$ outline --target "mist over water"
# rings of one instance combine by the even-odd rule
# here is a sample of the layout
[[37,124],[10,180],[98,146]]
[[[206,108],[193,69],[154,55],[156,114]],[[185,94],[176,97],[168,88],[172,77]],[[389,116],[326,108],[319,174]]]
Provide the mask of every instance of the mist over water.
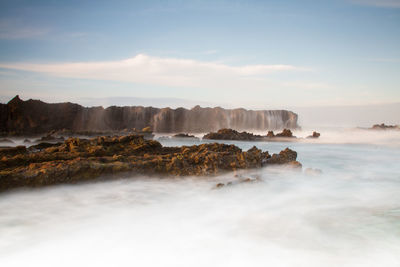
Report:
[[[239,177],[260,178],[258,182],[237,184],[215,189],[216,183],[237,180],[232,172],[215,177],[198,177],[167,179],[140,177],[118,181],[53,187],[38,190],[16,191],[0,195],[0,266],[223,266],[400,266],[400,133],[341,129],[321,132],[321,139],[289,143],[245,142],[231,142],[246,150],[254,145],[275,154],[288,146],[298,152],[298,158],[304,168],[322,169],[322,174],[301,172],[272,167],[238,172]],[[162,141],[163,145],[187,145],[205,142],[201,141],[171,139]],[[312,132],[307,131],[294,133],[302,138]]]

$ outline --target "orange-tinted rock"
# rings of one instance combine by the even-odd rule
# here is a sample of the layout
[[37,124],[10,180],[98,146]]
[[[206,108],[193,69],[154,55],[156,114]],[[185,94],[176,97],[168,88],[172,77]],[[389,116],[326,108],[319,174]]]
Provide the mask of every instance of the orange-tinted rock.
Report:
[[163,147],[159,142],[152,140],[147,140],[138,135],[127,135],[129,136],[99,137],[90,139],[70,138],[63,143],[54,145],[40,150],[22,147],[0,149],[1,160],[0,165],[0,191],[23,186],[34,187],[62,183],[74,183],[94,179],[100,176],[108,175],[112,177],[123,172],[151,174],[161,174],[181,176],[192,175],[204,175],[215,174],[225,171],[248,168],[258,168],[270,164],[285,164],[296,160],[297,153],[288,148],[277,155],[270,156],[268,152],[264,152],[254,147],[245,152],[236,146],[217,143],[177,147]]

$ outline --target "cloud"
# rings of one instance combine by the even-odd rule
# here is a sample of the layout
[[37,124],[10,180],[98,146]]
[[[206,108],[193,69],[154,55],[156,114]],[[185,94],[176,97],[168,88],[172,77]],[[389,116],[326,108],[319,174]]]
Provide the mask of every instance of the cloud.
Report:
[[361,4],[364,5],[380,7],[393,8],[400,8],[400,0],[352,0],[353,3]]
[[12,40],[17,39],[27,39],[39,37],[47,34],[51,31],[50,30],[49,28],[44,28],[36,27],[29,25],[27,25],[20,20],[16,19],[1,19],[0,22],[0,39]]
[[262,88],[270,84],[267,78],[276,73],[300,71],[307,71],[310,69],[289,65],[255,65],[233,66],[215,62],[200,61],[189,59],[167,58],[155,57],[144,54],[138,54],[135,57],[117,61],[91,62],[44,64],[20,63],[0,63],[0,68],[11,69],[44,73],[56,76],[73,78],[116,81],[123,82],[130,82],[142,84],[178,87],[203,88],[237,88],[254,87]]

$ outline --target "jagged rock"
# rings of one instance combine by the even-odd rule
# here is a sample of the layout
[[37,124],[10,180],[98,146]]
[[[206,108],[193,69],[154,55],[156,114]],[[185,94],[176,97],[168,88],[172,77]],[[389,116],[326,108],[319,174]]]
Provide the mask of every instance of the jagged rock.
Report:
[[275,135],[273,131],[268,131],[267,136],[268,138],[272,138],[276,136]]
[[275,137],[282,137],[295,138],[295,135],[294,137],[290,129],[283,129],[283,131],[282,132],[275,135]]
[[128,135],[109,137],[102,136],[90,139],[70,138],[59,144],[52,144],[47,147],[42,145],[40,150],[31,147],[27,150],[24,146],[0,149],[0,191],[22,186],[35,187],[63,183],[74,183],[94,179],[100,176],[108,175],[112,177],[122,172],[142,174],[162,174],[179,176],[194,175],[207,175],[239,169],[256,168],[271,164],[286,164],[296,160],[297,153],[288,148],[277,155],[270,156],[268,152],[264,152],[254,147],[245,152],[236,146],[216,143],[177,147],[164,147],[157,141],[144,139],[141,135]]
[[6,104],[0,104],[0,134],[7,135],[34,135],[47,133],[54,130],[59,131],[63,130],[75,133],[80,132],[121,132],[132,128],[141,129],[149,127],[155,132],[164,133],[189,132],[202,132],[215,131],[221,128],[249,129],[260,130],[283,128],[297,128],[297,114],[284,110],[265,110],[255,111],[242,109],[202,108],[197,106],[189,110],[182,108],[175,109],[134,106],[130,107],[122,107],[112,106],[105,109],[101,107],[92,107],[88,108],[72,103],[63,103],[51,104],[36,100],[23,101],[17,96]]
[[297,156],[297,152],[292,150],[288,148],[285,149],[278,154],[273,154],[267,161],[267,163],[272,164],[286,164],[290,162],[296,161]]
[[314,131],[312,135],[306,137],[309,138],[319,138],[320,137],[320,133],[319,133],[315,131]]

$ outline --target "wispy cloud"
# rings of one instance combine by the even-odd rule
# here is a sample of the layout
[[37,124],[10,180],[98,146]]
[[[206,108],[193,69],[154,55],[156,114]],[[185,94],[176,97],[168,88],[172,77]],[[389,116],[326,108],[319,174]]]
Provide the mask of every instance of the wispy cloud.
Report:
[[374,6],[378,7],[395,8],[400,8],[400,0],[351,0],[351,2],[364,5]]
[[5,39],[9,40],[18,39],[27,39],[40,37],[45,35],[50,32],[50,28],[37,27],[24,23],[18,19],[0,19],[0,39]]
[[270,84],[267,78],[276,73],[304,71],[308,71],[309,69],[302,67],[281,64],[273,65],[255,65],[233,66],[215,62],[200,61],[189,59],[167,58],[156,57],[138,53],[135,57],[117,61],[67,63],[45,64],[19,63],[0,63],[0,68],[12,69],[44,73],[57,76],[74,78],[128,82],[153,85],[188,87],[195,88],[243,88],[256,87],[261,88]]

